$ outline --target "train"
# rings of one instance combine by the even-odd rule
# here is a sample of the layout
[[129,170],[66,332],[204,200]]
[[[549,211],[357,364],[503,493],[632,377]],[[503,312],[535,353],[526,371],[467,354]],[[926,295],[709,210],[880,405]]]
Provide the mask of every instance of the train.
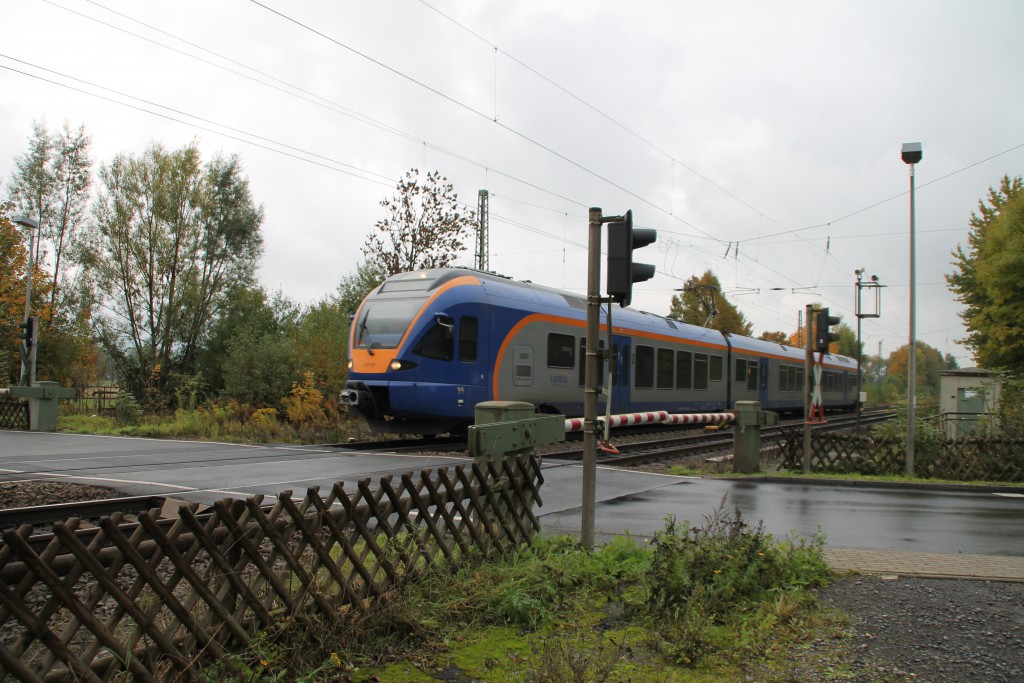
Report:
[[[473,422],[476,404],[487,401],[524,401],[535,405],[537,412],[572,417],[583,415],[587,297],[470,268],[437,268],[392,275],[364,299],[350,324],[348,376],[339,401],[366,420],[372,430],[382,433],[428,436],[462,431]],[[610,399],[612,414],[654,411],[681,413],[724,411],[739,401],[757,400],[764,409],[787,413],[803,412],[805,351],[779,343],[727,333],[628,308],[613,309],[610,351],[601,354],[598,376],[612,387],[599,398],[602,415]],[[827,354],[821,359],[820,387],[825,410],[848,410],[856,408],[857,361],[841,355]],[[601,309],[601,349],[608,343],[607,312]]]

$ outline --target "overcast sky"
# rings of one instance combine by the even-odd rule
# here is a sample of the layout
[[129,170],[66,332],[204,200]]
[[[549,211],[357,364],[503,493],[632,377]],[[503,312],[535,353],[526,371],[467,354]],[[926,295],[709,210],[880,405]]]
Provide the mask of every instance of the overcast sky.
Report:
[[362,258],[359,248],[407,169],[438,170],[453,182],[461,200],[475,207],[479,189],[490,191],[490,266],[501,274],[580,292],[586,291],[587,207],[598,206],[611,215],[632,209],[636,225],[658,229],[659,241],[636,255],[657,265],[658,276],[634,289],[634,307],[666,315],[673,292],[690,276],[713,269],[728,296],[761,331],[794,329],[806,303],[823,302],[854,328],[854,270],[863,267],[882,282],[881,318],[862,321],[866,352],[887,354],[907,343],[909,326],[909,173],[899,156],[902,142],[922,142],[925,157],[917,167],[917,337],[968,366],[974,362],[957,342],[965,333],[944,280],[956,245],[966,243],[970,213],[1004,174],[1024,174],[1024,52],[1019,45],[1024,6],[1020,1],[666,2],[381,0],[360,2],[3,0],[0,38],[0,175],[6,184],[14,157],[26,151],[33,120],[86,126],[96,162],[106,163],[117,153],[139,154],[153,141],[175,149],[197,139],[204,156],[238,153],[266,215],[261,283],[303,304],[329,295]]

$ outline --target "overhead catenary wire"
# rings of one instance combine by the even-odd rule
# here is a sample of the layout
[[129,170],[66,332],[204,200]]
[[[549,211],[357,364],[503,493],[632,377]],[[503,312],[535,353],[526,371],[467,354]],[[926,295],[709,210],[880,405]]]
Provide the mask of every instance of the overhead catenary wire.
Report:
[[[715,239],[709,236],[705,235],[694,235],[689,238],[692,239],[697,240],[701,240],[716,241]],[[902,195],[896,195],[896,196],[885,201],[890,201]],[[839,239],[847,239],[847,238],[840,236],[836,236],[838,240]],[[741,241],[745,241],[747,242],[752,241],[748,239],[744,239],[742,240],[738,240],[737,242]],[[972,164],[972,166],[977,165],[978,163],[982,163],[986,160],[981,160],[983,161],[976,162],[976,164]],[[93,2],[89,0],[93,5],[100,6],[98,3]],[[550,209],[548,210],[562,212],[555,209]],[[579,203],[580,206],[584,206],[585,204],[581,202],[582,203]],[[207,130],[206,128],[202,128],[200,127],[201,130]],[[735,259],[735,257],[734,256],[734,261],[738,261],[740,259]],[[856,214],[850,214],[846,217],[851,216]],[[832,259],[831,255],[826,258]],[[743,271],[744,273],[747,272],[754,272],[752,271]],[[564,199],[568,199],[570,198],[564,197],[561,198]],[[995,158],[993,157],[988,157],[988,159]],[[471,159],[466,161],[468,161],[472,163]],[[558,238],[552,235],[549,235],[549,236]],[[936,181],[931,181],[933,182],[937,182],[938,180],[937,178]],[[838,219],[835,220],[842,220],[842,218]],[[739,274],[738,277],[742,275],[743,274]],[[1006,150],[1009,151],[1013,151],[1011,150]],[[865,207],[868,208],[872,208],[870,207]],[[218,132],[218,134],[222,134],[220,133]],[[949,176],[945,176],[943,177],[947,177]],[[901,194],[905,194],[907,193],[903,193]],[[185,124],[188,125],[190,124]],[[1015,149],[1017,148],[1012,148]],[[953,174],[948,174],[951,175]],[[922,187],[924,186],[923,184]]]

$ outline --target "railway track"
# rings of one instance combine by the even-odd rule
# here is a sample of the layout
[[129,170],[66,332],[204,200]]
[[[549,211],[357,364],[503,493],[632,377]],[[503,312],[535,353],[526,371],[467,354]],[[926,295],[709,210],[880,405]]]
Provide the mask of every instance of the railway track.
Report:
[[[700,456],[705,457],[725,451],[731,451],[733,446],[733,435],[731,429],[722,429],[717,431],[682,435],[663,438],[616,443],[617,454],[600,454],[599,461],[602,465],[623,466],[640,465],[670,459]],[[812,426],[814,430],[837,431],[854,428],[858,421],[856,415],[848,416],[833,416],[826,423]],[[804,424],[802,418],[783,422],[779,426],[761,428],[762,444],[769,445],[779,438],[784,430]],[[584,449],[580,446],[568,449],[545,452],[544,457],[551,459],[582,460]],[[860,419],[861,426],[875,424],[889,420],[895,414],[891,411],[878,411],[863,414]]]
[[[655,426],[651,428],[633,428],[614,437],[619,454],[602,454],[598,460],[602,465],[634,466],[671,459],[689,458],[706,458],[716,453],[731,451],[733,443],[732,431],[728,428],[710,431],[683,430]],[[24,525],[35,526],[32,542],[44,545],[52,536],[48,531],[53,524],[75,518],[84,522],[78,532],[84,539],[95,533],[92,524],[101,518],[116,516],[127,524],[135,523],[136,515],[142,511],[165,506],[166,498],[158,496],[143,496],[62,503],[18,508],[0,509],[0,533],[13,531]],[[433,453],[437,452],[464,453],[467,447],[464,438],[415,439],[327,444],[341,451]],[[544,450],[543,455],[548,460],[579,461],[584,455],[579,434],[567,449]],[[820,430],[851,429],[856,423],[856,416],[832,416],[827,423],[814,427]],[[780,435],[783,429],[802,424],[800,419],[785,422],[777,427],[762,428],[763,443],[769,444]],[[893,411],[878,411],[862,414],[861,425],[869,425],[891,419]]]

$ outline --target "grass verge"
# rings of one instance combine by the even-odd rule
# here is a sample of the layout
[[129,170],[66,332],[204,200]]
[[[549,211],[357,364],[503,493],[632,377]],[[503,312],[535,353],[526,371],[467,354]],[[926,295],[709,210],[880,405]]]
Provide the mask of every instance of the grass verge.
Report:
[[309,425],[280,419],[272,409],[257,410],[242,406],[231,409],[218,406],[191,410],[178,410],[171,414],[137,415],[127,419],[112,415],[100,415],[67,411],[61,413],[58,424],[61,432],[114,436],[200,440],[234,443],[331,443],[344,442],[350,439],[368,439],[373,437],[362,421],[342,417],[325,424]]

